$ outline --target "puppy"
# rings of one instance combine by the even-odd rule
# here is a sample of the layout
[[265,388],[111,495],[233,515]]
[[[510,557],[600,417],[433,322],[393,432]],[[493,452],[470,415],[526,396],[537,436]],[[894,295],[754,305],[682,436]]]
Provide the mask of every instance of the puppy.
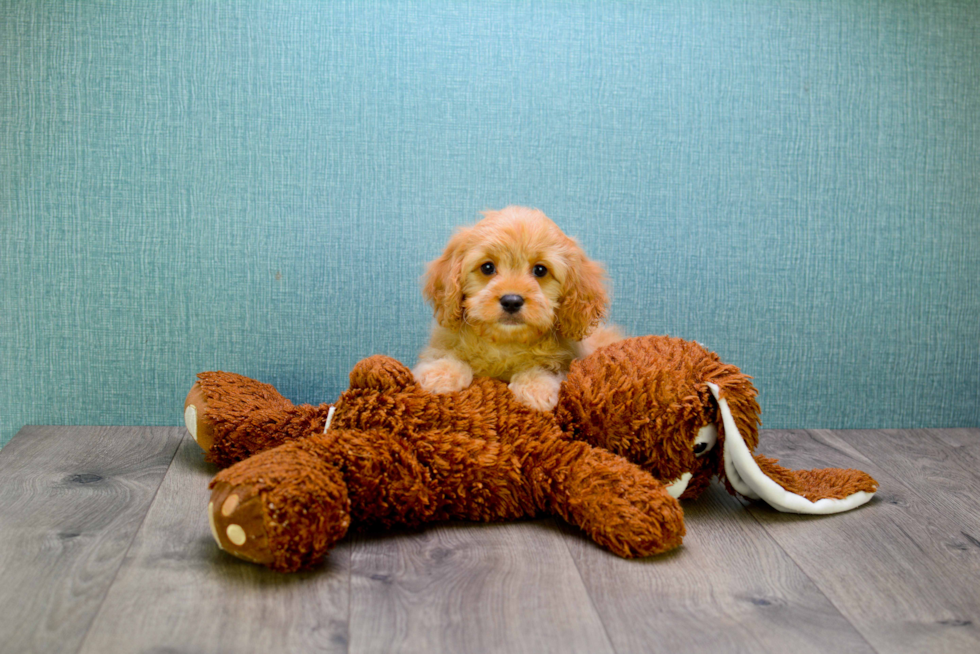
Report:
[[485,211],[483,220],[454,234],[441,257],[430,263],[424,278],[423,295],[434,308],[436,323],[428,346],[422,352],[412,374],[425,390],[437,393],[457,392],[470,384],[474,375],[494,377],[506,382],[521,402],[540,411],[555,407],[561,382],[573,358],[594,347],[619,338],[613,330],[604,331],[593,344],[581,344],[605,315],[608,303],[603,266],[587,258],[581,247],[539,210],[512,206],[499,211]]

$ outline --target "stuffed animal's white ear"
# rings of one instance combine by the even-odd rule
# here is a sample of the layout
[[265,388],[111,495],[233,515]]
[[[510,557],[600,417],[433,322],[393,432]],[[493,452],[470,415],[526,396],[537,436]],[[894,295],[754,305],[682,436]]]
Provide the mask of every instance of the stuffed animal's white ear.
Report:
[[729,482],[738,493],[752,499],[761,499],[774,508],[782,512],[806,514],[830,514],[850,510],[867,502],[874,496],[874,491],[860,490],[840,499],[824,498],[812,501],[796,493],[791,492],[784,488],[762,471],[738,430],[727,401],[721,396],[719,387],[715,384],[707,383],[709,388],[718,403],[725,434],[724,450],[723,454],[726,474]]

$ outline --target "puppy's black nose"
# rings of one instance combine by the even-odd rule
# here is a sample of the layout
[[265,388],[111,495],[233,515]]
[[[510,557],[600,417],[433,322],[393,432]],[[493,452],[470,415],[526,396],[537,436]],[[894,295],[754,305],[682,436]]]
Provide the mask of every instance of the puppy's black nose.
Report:
[[524,303],[524,299],[522,296],[515,294],[508,294],[500,297],[500,304],[507,313],[514,314],[520,310]]

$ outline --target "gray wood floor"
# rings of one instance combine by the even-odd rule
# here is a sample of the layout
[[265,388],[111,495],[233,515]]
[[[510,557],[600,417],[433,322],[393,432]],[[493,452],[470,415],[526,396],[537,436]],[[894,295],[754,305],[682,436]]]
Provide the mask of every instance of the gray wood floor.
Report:
[[658,558],[628,562],[605,552],[560,521],[546,520],[494,525],[454,524],[341,543],[318,570],[284,576],[227,557],[211,541],[205,509],[212,469],[182,428],[90,427],[28,427],[0,451],[0,652],[49,652],[575,652],[980,652],[980,430],[763,432],[761,451],[792,467],[860,467],[875,476],[882,486],[876,500],[853,512],[827,517],[795,517],[733,499],[717,486],[685,508],[688,535],[682,549]]

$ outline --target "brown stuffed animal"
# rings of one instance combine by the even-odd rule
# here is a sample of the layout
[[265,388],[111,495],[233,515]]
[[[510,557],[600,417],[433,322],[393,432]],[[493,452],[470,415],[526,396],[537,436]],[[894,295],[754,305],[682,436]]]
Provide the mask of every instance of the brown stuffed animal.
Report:
[[238,557],[288,572],[314,564],[351,527],[387,527],[450,519],[500,520],[556,513],[621,557],[658,554],[679,545],[684,534],[683,516],[675,497],[696,497],[717,474],[731,492],[763,499],[781,510],[817,513],[846,510],[869,500],[878,484],[865,473],[851,470],[789,471],[752,452],[758,441],[756,392],[746,376],[694,343],[663,337],[644,337],[620,341],[574,363],[553,413],[537,412],[518,403],[503,382],[481,378],[459,393],[435,395],[420,390],[406,366],[381,355],[361,361],[351,373],[351,387],[333,404],[295,406],[267,385],[230,373],[201,373],[185,404],[185,422],[212,462],[227,467],[213,479],[209,516],[218,545]]

